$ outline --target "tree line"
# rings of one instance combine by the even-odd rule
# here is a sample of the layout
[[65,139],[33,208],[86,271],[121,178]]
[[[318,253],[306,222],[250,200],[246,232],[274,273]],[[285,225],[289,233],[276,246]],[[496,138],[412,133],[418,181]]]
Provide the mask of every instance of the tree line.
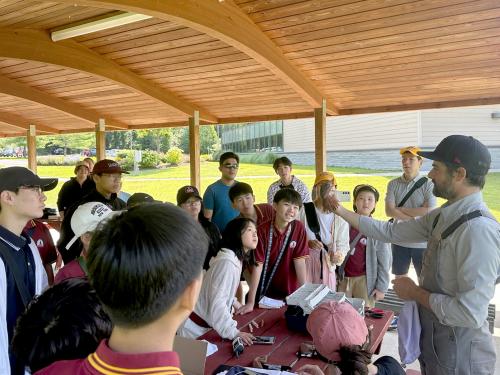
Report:
[[[160,152],[166,152],[173,147],[178,147],[185,153],[189,153],[189,132],[187,127],[180,128],[165,128],[142,130],[114,131],[106,133],[106,149],[125,149],[150,150]],[[37,136],[37,153],[41,155],[46,154],[60,153],[64,155],[88,150],[95,149],[95,135],[92,131],[87,133],[79,133],[59,135],[45,135]],[[202,154],[207,154],[216,151],[220,146],[220,139],[217,133],[214,125],[205,125],[200,127],[200,148]],[[6,138],[0,139],[0,148],[5,149],[26,148],[26,137],[17,137],[15,138]]]

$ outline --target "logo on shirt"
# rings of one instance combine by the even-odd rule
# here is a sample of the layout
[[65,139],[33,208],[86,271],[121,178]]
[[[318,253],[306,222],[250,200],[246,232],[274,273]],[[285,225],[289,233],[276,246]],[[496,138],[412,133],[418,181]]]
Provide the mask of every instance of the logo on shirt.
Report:
[[363,245],[366,245],[367,243],[367,239],[365,238],[361,238],[359,242]]
[[42,248],[44,247],[44,243],[42,239],[38,239],[36,243],[36,245],[38,248]]
[[291,241],[289,247],[293,249],[294,248],[295,248],[297,243],[295,242],[297,241]]

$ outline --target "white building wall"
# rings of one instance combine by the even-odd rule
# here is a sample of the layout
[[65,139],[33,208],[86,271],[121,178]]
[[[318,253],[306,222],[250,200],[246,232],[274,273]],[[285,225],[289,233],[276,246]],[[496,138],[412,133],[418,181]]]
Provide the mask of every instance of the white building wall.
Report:
[[[426,148],[433,148],[445,137],[451,134],[462,134],[474,136],[488,146],[500,146],[500,119],[491,119],[491,113],[500,111],[500,105],[488,106],[455,108],[415,111],[327,117],[327,151],[333,151],[397,149],[409,145],[416,145]],[[284,152],[314,152],[314,119],[309,119],[284,120],[283,134]]]
[[500,146],[500,118],[494,119],[490,116],[494,112],[500,112],[500,104],[493,106],[472,107],[451,109],[431,110],[421,111],[422,123],[422,147],[435,147],[441,139],[451,134],[461,134],[473,136],[488,146]]
[[[357,150],[369,150],[398,148],[408,145],[415,145],[419,143],[420,130],[419,111],[397,112],[390,113],[327,117],[327,150],[332,151]],[[314,119],[284,120],[284,152],[314,152]]]

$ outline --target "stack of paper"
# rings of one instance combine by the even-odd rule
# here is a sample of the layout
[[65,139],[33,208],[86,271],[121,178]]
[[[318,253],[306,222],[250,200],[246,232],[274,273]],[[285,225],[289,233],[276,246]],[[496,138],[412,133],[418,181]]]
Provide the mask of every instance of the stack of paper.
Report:
[[278,300],[267,297],[263,297],[259,302],[259,306],[260,308],[273,309],[278,309],[284,306],[285,302],[281,300]]
[[322,303],[330,301],[344,302],[346,298],[344,293],[338,293],[331,291],[325,284],[314,284],[306,283],[296,291],[286,298],[287,305],[291,305],[300,306],[303,310],[305,314],[310,314],[316,306]]

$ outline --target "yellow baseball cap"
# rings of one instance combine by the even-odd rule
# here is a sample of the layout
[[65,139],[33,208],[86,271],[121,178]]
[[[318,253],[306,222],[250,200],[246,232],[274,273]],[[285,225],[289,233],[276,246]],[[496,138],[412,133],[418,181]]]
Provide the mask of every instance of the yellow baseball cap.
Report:
[[314,186],[322,182],[332,182],[333,185],[337,185],[336,180],[334,174],[330,172],[319,172],[321,173],[317,174],[314,184]]
[[421,148],[420,148],[416,146],[406,146],[408,147],[401,148],[400,151],[400,155],[402,155],[407,152],[410,153],[415,156],[420,157],[422,157],[417,153],[421,151]]

